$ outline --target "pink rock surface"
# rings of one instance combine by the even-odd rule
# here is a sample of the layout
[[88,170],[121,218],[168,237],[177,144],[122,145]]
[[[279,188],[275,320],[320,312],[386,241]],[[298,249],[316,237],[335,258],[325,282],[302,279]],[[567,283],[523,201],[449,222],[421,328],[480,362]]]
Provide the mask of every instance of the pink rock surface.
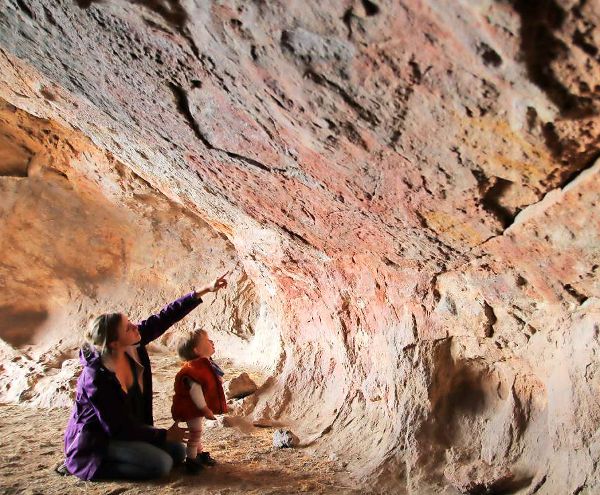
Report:
[[[197,5],[175,2],[52,2],[5,0],[0,13],[0,96],[15,108],[60,127],[59,144],[72,134],[109,160],[97,170],[93,159],[69,160],[61,170],[71,184],[94,184],[95,190],[72,201],[49,166],[31,161],[26,127],[17,139],[0,139],[0,147],[15,158],[4,167],[2,207],[15,213],[1,224],[21,252],[19,272],[61,287],[63,304],[77,304],[65,287],[68,277],[55,268],[40,274],[38,264],[26,265],[52,236],[33,221],[34,252],[25,251],[26,239],[17,237],[37,201],[75,216],[92,199],[106,209],[106,215],[82,222],[111,241],[90,267],[79,260],[77,243],[85,235],[74,230],[73,274],[84,273],[101,291],[115,283],[119,270],[140,271],[149,259],[136,257],[133,239],[145,234],[169,239],[153,242],[157,288],[145,295],[155,301],[191,281],[183,267],[193,266],[198,276],[208,273],[207,264],[170,254],[202,236],[202,250],[228,262],[240,259],[239,278],[248,277],[251,294],[234,287],[227,309],[233,321],[256,320],[248,346],[238,340],[237,357],[252,355],[275,374],[248,405],[256,422],[291,421],[300,437],[323,451],[335,451],[355,473],[394,490],[421,493],[447,490],[444,472],[451,451],[465,466],[475,462],[507,466],[519,481],[544,494],[597,489],[598,371],[599,258],[598,157],[600,145],[598,31],[600,12],[596,2],[477,2],[331,2],[308,7],[305,2],[225,2]],[[47,305],[36,303],[20,321],[53,340],[41,325]],[[139,228],[128,241],[110,216],[125,214]],[[3,311],[17,315],[21,288],[10,286]],[[142,207],[126,188],[139,183],[142,176],[144,193],[156,199]],[[132,306],[138,294],[130,288],[121,295],[107,294],[104,300]],[[17,345],[21,335],[13,326],[2,332]],[[195,219],[173,228],[173,221],[186,213]],[[119,259],[121,241],[127,256]],[[80,323],[69,313],[64,321]],[[131,275],[133,286],[143,275]]]

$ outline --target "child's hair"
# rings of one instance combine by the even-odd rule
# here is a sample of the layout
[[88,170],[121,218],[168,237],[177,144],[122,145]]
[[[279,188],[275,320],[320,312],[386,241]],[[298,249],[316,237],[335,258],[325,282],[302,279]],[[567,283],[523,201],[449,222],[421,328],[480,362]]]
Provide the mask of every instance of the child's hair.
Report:
[[200,328],[196,328],[191,332],[181,339],[178,345],[177,351],[180,358],[185,361],[190,361],[195,359],[198,357],[194,351],[197,341],[198,337],[202,334],[206,334],[206,330]]
[[109,344],[117,340],[118,338],[118,329],[122,319],[122,313],[108,313],[96,317],[90,324],[86,333],[85,337],[87,341],[97,347],[102,354],[109,353],[110,351]]

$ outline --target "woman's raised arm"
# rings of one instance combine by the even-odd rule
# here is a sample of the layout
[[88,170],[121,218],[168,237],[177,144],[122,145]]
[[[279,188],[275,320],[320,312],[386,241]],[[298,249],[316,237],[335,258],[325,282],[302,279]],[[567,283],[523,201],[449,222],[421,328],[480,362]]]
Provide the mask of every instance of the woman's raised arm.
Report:
[[141,337],[140,344],[145,345],[159,337],[171,326],[182,319],[200,304],[202,301],[201,297],[209,292],[216,292],[222,288],[227,287],[227,282],[225,278],[229,272],[227,272],[212,283],[203,287],[200,290],[192,292],[172,302],[166,306],[157,314],[153,315],[139,323],[138,327]]

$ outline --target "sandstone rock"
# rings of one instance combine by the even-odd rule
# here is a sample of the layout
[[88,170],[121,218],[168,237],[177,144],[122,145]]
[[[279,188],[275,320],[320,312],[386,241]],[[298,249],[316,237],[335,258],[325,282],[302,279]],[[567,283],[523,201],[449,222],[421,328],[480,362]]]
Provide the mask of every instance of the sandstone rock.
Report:
[[245,372],[230,380],[226,381],[223,385],[225,393],[227,399],[241,399],[255,392],[258,388],[255,382]]
[[324,60],[335,60],[343,64],[349,63],[354,55],[356,50],[354,44],[339,38],[326,38],[301,28],[292,30],[282,32],[282,44],[294,54],[309,63],[313,61]]
[[234,416],[229,415],[225,416],[222,416],[218,421],[222,427],[231,428],[235,428],[241,432],[245,434],[250,434],[255,430],[255,426],[253,425],[251,420],[245,417],[241,416]]
[[[0,101],[0,138],[0,149],[23,161],[22,174],[8,171],[0,179],[0,210],[2,218],[0,245],[3,255],[0,276],[5,288],[0,295],[0,337],[13,351],[22,364],[5,364],[4,369],[16,370],[0,377],[0,400],[10,402],[27,400],[36,405],[52,407],[69,404],[74,390],[68,384],[79,371],[77,352],[87,323],[94,315],[113,310],[127,312],[133,320],[145,317],[209,278],[235,267],[229,281],[230,289],[209,304],[204,304],[173,330],[180,331],[200,324],[210,332],[222,357],[238,356],[253,338],[258,306],[254,286],[237,262],[234,248],[204,222],[159,193],[113,158],[100,151],[86,138],[74,135],[57,124],[36,118]],[[29,159],[13,153],[15,149],[28,149]],[[247,352],[248,364],[262,354]],[[64,364],[67,358],[75,358],[71,364]],[[22,275],[15,277],[10,274],[16,270]],[[44,173],[50,166],[54,172]]]
[[[595,163],[600,147],[598,2],[445,2],[434,0],[328,2],[307,8],[305,2],[221,2],[205,9],[188,2],[168,2],[172,9],[138,1],[89,2],[5,0],[0,11],[0,97],[7,101],[1,114],[0,221],[0,336],[9,348],[0,385],[5,400],[36,400],[30,393],[43,372],[41,355],[55,346],[74,353],[77,332],[90,314],[110,306],[145,315],[186,285],[239,261],[235,287],[177,330],[200,323],[218,336],[217,349],[239,361],[254,360],[273,375],[242,409],[263,425],[291,422],[300,437],[313,439],[316,452],[336,452],[355,476],[388,492],[435,493],[440,487],[444,453],[452,447],[491,466],[517,467],[537,479],[531,490],[544,494],[598,492],[599,367],[599,165]],[[68,366],[56,381],[66,385]]]
[[467,494],[474,495],[490,493],[498,493],[507,487],[509,482],[513,479],[513,475],[508,468],[501,466],[491,466],[482,461],[476,461],[467,465],[449,465],[444,471],[444,475],[453,486],[462,493]]

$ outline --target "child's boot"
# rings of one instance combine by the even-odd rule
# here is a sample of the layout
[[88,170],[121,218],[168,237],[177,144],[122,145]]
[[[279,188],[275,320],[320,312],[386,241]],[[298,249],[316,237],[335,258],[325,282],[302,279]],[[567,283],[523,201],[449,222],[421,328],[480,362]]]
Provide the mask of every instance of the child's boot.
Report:
[[204,469],[204,465],[197,459],[199,458],[193,459],[192,459],[188,457],[185,459],[185,466],[188,473],[193,474],[198,474]]
[[198,462],[205,466],[213,466],[218,463],[217,462],[210,454],[209,452],[202,452],[197,455],[196,460]]

